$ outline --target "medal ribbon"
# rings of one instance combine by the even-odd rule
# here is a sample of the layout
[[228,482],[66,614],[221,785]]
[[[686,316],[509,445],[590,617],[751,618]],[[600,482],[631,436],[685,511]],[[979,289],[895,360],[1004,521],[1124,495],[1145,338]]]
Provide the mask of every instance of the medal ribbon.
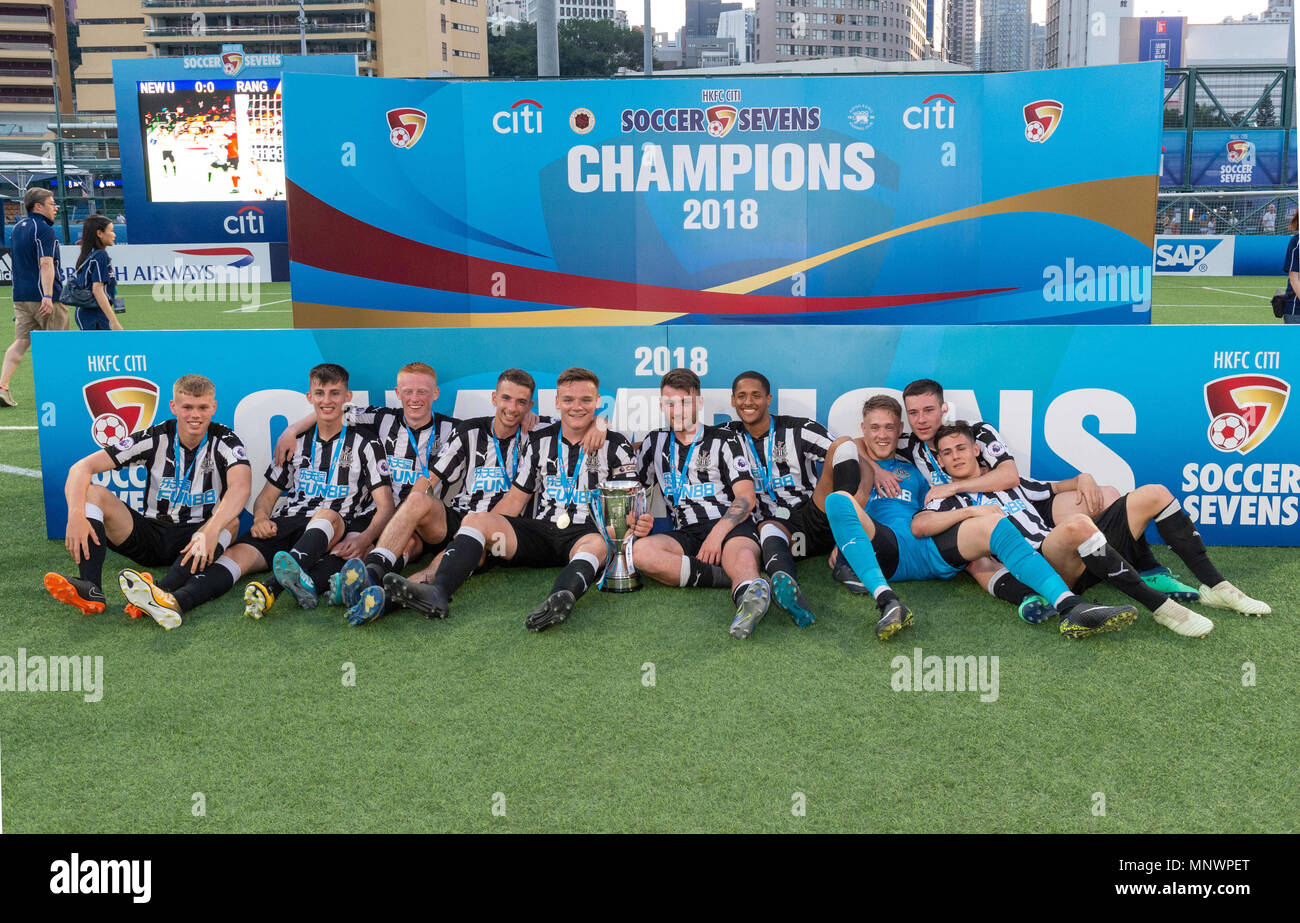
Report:
[[[207,441],[208,435],[206,430],[202,439],[195,451],[189,466],[185,471],[184,477],[176,482],[178,490],[182,489],[188,493],[193,494],[192,478],[194,469],[198,459],[202,453]],[[183,454],[183,447],[179,435],[179,421],[174,446],[174,457],[175,465],[174,478],[182,471]]]
[[[414,456],[414,466],[417,477],[429,477],[428,457],[420,451],[418,438],[414,434],[410,427],[404,425],[404,428],[407,433],[409,442],[412,447]],[[432,439],[432,430],[430,430],[431,434]]]
[[[512,464],[508,471],[508,483],[513,484],[518,471],[520,452],[520,434],[517,429],[514,439],[512,458]],[[489,433],[499,466],[503,470],[507,470],[505,464],[498,439],[490,426]]]
[[572,503],[578,488],[578,481],[582,473],[585,456],[585,448],[580,450],[572,479],[568,478],[567,445],[560,435],[560,444],[561,464],[560,475],[563,485],[562,500],[567,514],[567,506]]
[[683,492],[683,488],[688,486],[690,466],[694,454],[703,435],[703,425],[701,424],[691,442],[690,447],[686,455],[684,464],[679,470],[678,463],[678,445],[679,441],[674,433],[668,433],[671,441],[671,479],[672,495],[667,498],[670,504],[674,506],[678,505]]
[[773,473],[775,469],[775,464],[772,459],[774,444],[774,418],[770,418],[770,423],[766,446],[766,465],[759,462],[757,448],[747,428],[743,430],[753,459],[755,468],[759,470],[764,480],[765,491],[771,499],[774,508],[780,508],[781,505],[773,483]]
[[[345,425],[340,432],[333,450],[327,476],[326,485],[333,485],[337,466],[347,434],[347,426]],[[313,424],[312,435],[312,455],[311,466],[313,470],[319,470],[317,459],[318,448],[317,435],[317,427]]]

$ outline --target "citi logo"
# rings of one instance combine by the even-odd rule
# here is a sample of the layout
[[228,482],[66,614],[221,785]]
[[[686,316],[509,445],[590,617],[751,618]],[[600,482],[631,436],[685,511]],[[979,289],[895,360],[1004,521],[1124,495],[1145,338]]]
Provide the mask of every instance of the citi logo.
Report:
[[514,103],[509,109],[495,113],[492,119],[493,129],[500,134],[516,134],[521,133],[530,134],[542,132],[542,105],[534,100],[525,98]]
[[248,234],[253,235],[265,234],[264,215],[262,210],[254,206],[246,206],[239,209],[236,214],[228,216],[224,219],[223,226],[226,233],[230,235]]
[[1043,299],[1048,302],[1097,302],[1123,304],[1147,302],[1152,289],[1152,268],[1148,266],[1120,266],[1076,264],[1073,258],[1067,258],[1064,266],[1050,265],[1043,269]]
[[904,110],[902,116],[903,125],[910,130],[943,129],[955,129],[955,100],[944,94],[933,94],[922,101],[920,105],[910,107]]
[[75,851],[68,860],[56,860],[51,865],[50,892],[56,894],[130,894],[134,903],[141,904],[148,903],[151,898],[151,860],[105,860],[81,859]]

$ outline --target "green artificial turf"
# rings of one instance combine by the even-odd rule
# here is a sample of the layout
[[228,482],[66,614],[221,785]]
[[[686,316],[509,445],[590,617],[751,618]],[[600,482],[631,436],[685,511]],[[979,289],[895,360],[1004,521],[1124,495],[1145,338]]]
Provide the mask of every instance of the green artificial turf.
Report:
[[[174,632],[122,614],[120,593],[108,579],[109,611],[88,617],[50,601],[39,581],[45,570],[74,571],[60,543],[45,540],[39,480],[8,469],[39,469],[35,430],[0,429],[0,502],[5,530],[0,552],[0,655],[103,657],[104,698],[88,704],[78,692],[0,693],[0,764],[4,832],[462,831],[1293,832],[1300,826],[1294,768],[1300,761],[1293,595],[1300,591],[1294,549],[1212,548],[1219,567],[1248,592],[1273,604],[1276,614],[1259,620],[1197,606],[1217,627],[1204,641],[1179,638],[1144,616],[1122,633],[1071,643],[1051,623],[1029,626],[967,580],[896,585],[918,622],[886,645],[873,637],[874,607],[835,584],[822,560],[804,561],[799,573],[818,622],[800,630],[776,607],[744,643],[727,637],[731,608],[727,592],[650,587],[631,595],[588,593],[567,624],[538,636],[523,630],[523,617],[549,590],[552,572],[498,569],[475,578],[458,593],[445,623],[402,612],[363,628],[349,628],[338,609],[299,610],[287,596],[260,623],[245,619],[238,591],[202,608]],[[1272,279],[1156,280],[1154,321],[1175,323],[1272,321],[1265,302],[1205,290],[1205,286],[1262,294]],[[917,646],[927,655],[998,658],[998,693],[893,691],[894,657],[910,661]],[[126,287],[129,327],[288,326],[289,314],[227,311],[232,305],[153,305],[146,287]],[[13,381],[21,407],[0,411],[0,427],[35,426],[28,361]],[[1105,588],[1090,596],[1112,603],[1120,596]],[[1160,561],[1186,572],[1163,545]],[[107,575],[127,563],[110,553]]]

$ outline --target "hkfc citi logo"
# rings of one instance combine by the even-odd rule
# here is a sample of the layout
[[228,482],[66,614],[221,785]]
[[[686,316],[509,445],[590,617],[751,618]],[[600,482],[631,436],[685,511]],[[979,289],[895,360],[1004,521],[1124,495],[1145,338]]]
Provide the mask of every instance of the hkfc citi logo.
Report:
[[227,45],[222,46],[220,57],[223,74],[229,77],[235,77],[242,68],[244,60],[244,53],[241,45]]
[[1063,111],[1063,104],[1056,100],[1044,99],[1027,104],[1023,110],[1025,125],[1024,136],[1029,142],[1042,143],[1047,141],[1059,125]]
[[707,131],[710,136],[716,138],[721,138],[726,136],[736,124],[738,116],[738,110],[732,105],[714,105],[706,109]]
[[415,146],[424,132],[427,121],[427,114],[418,108],[393,108],[386,113],[387,122],[390,129],[389,136],[390,142],[399,149],[409,149]]
[[159,386],[145,378],[114,376],[95,381],[84,386],[83,395],[87,409],[92,419],[92,437],[99,446],[104,447],[117,443],[132,433],[150,426],[153,422],[159,399]]
[[1235,452],[1244,455],[1258,447],[1275,429],[1285,409],[1289,394],[1289,383],[1275,377],[1257,374],[1242,374],[1221,378],[1205,384],[1205,402],[1211,421],[1208,437],[1214,448],[1222,452]]
[[1238,164],[1254,166],[1256,162],[1256,152],[1254,142],[1243,139],[1233,139],[1226,142],[1226,153],[1228,162],[1232,164]]

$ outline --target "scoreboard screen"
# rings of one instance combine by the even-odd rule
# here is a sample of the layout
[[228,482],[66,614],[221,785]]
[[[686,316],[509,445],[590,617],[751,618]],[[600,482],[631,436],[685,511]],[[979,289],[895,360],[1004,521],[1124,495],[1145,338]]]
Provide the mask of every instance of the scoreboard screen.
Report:
[[150,202],[220,202],[284,200],[285,192],[281,79],[210,79],[142,81],[136,83],[147,192]]

